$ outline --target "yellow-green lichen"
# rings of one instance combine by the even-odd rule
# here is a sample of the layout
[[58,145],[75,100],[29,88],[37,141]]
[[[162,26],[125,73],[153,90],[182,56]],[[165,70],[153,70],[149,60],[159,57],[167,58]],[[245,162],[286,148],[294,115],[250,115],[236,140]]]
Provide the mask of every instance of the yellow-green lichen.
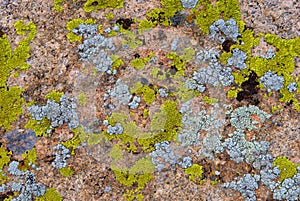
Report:
[[134,67],[134,68],[139,70],[144,68],[145,67],[145,63],[143,59],[139,58],[137,58],[133,60],[130,62],[130,65]]
[[149,116],[150,112],[148,109],[145,109],[143,112],[143,118],[145,119]]
[[75,149],[80,145],[81,141],[81,139],[79,135],[79,132],[76,132],[79,130],[73,129],[73,133],[74,133],[72,138],[68,140],[61,143],[61,144],[67,148],[72,150],[71,153],[73,156],[75,153]]
[[69,167],[65,167],[60,169],[59,168],[59,172],[65,177],[69,177],[73,175],[74,173],[74,171]]
[[116,70],[120,68],[124,63],[122,59],[118,57],[120,56],[117,55],[111,55],[110,57],[112,60],[113,61],[112,66],[112,70]]
[[159,9],[157,8],[156,8],[147,13],[147,15],[152,21],[156,23],[158,22],[163,25],[166,26],[168,26],[172,24],[170,17],[172,17],[178,12],[183,10],[183,8],[180,0],[162,0],[160,1],[163,6],[164,7]]
[[3,167],[9,163],[10,161],[10,156],[8,156],[12,154],[12,153],[6,150],[1,146],[0,149],[0,170],[3,170]]
[[69,21],[66,26],[67,30],[68,28],[69,33],[67,34],[67,38],[70,42],[74,42],[76,41],[78,42],[82,40],[82,36],[77,36],[75,33],[71,32],[71,31],[77,27],[82,23],[83,23],[83,20],[81,19],[74,19],[70,21]]
[[[177,70],[176,75],[179,76],[184,76],[184,71],[186,68],[185,64],[187,61],[186,62],[185,57],[192,58],[190,57],[194,57],[192,55],[178,56],[176,52],[171,52],[168,54],[168,58],[172,60],[172,67],[175,67]],[[191,53],[191,50],[185,50],[189,53]]]
[[123,159],[123,153],[121,147],[118,145],[114,145],[109,155],[110,155],[110,156],[115,162],[119,160]]
[[139,131],[137,126],[135,122],[133,121],[129,121],[127,115],[123,113],[119,113],[115,112],[117,113],[112,113],[110,118],[107,119],[110,125],[114,126],[116,122],[121,124],[123,128],[123,134],[109,135],[106,130],[103,133],[107,140],[120,140],[119,145],[124,145],[124,148],[128,151],[136,151],[137,149],[136,145],[134,143],[136,138],[137,138]]
[[154,178],[153,173],[155,169],[154,165],[152,164],[150,156],[147,156],[144,158],[137,160],[134,165],[129,168],[121,168],[117,166],[111,166],[111,168],[114,172],[116,179],[122,184],[128,187],[132,187],[135,183],[137,184],[137,188],[134,190],[127,190],[124,196],[127,200],[133,200],[135,196],[134,194],[137,194],[135,198],[139,199],[143,198],[139,194],[140,191],[144,188],[146,184]]
[[295,175],[297,174],[297,167],[298,165],[293,163],[289,160],[288,160],[286,156],[280,156],[276,158],[273,163],[275,167],[277,165],[280,171],[280,179],[281,183],[284,179],[288,178],[292,178]]
[[43,136],[47,137],[52,129],[50,129],[50,127],[51,121],[44,117],[41,121],[38,121],[34,119],[31,119],[26,123],[25,128],[27,129],[31,129],[35,132],[37,137]]
[[10,45],[10,42],[5,34],[0,37],[0,93],[0,109],[1,107],[0,116],[0,126],[4,126],[6,130],[9,130],[11,122],[17,119],[19,115],[23,113],[23,109],[22,106],[24,102],[23,98],[20,97],[22,90],[21,88],[14,86],[9,88],[6,83],[10,75],[11,71],[16,69],[25,70],[29,68],[29,64],[26,63],[26,59],[30,58],[30,49],[29,44],[31,40],[33,40],[36,34],[36,27],[33,22],[29,22],[28,25],[25,25],[23,20],[18,20],[14,25],[16,29],[17,34],[25,36],[26,37],[19,42],[17,47],[13,51]]
[[80,139],[80,142],[85,143],[87,143],[87,145],[91,145],[90,146],[98,144],[104,139],[105,139],[105,135],[104,137],[103,133],[88,133],[84,131],[84,127],[83,126],[79,126],[79,127],[73,129],[73,132],[77,134],[75,135],[78,135]]
[[[239,26],[241,30],[245,24],[240,20],[241,17],[240,8],[237,0],[221,0],[216,2],[216,5],[214,5],[208,1],[199,1],[194,9],[192,9],[192,13],[196,16],[196,23],[204,34],[208,34],[210,25],[217,20],[222,16],[225,21],[231,19],[229,18],[234,18]],[[203,7],[200,9],[199,11],[199,7]]]
[[25,159],[25,162],[27,165],[32,164],[36,164],[37,155],[36,150],[35,148],[34,148],[30,150],[25,152],[26,153],[22,154],[23,159]]
[[179,97],[180,100],[184,102],[185,102],[191,99],[196,96],[195,90],[189,89],[185,87],[185,83],[184,82],[180,82],[179,84],[178,91],[170,94],[170,96],[174,96]]
[[114,18],[114,13],[113,12],[109,12],[106,16],[106,19],[109,20]]
[[[60,12],[62,12],[64,9],[60,4],[64,2],[65,1],[67,0],[54,0],[54,5],[53,3],[54,7],[54,10]],[[76,0],[72,0],[72,2],[76,2]]]
[[84,93],[80,93],[77,97],[80,104],[84,106],[86,106],[87,100],[87,98],[85,94]]
[[154,150],[154,146],[155,144],[166,140],[168,141],[172,141],[177,139],[177,132],[181,129],[182,125],[181,118],[182,120],[182,115],[177,109],[177,103],[169,100],[166,100],[162,105],[160,109],[160,112],[155,113],[151,119],[150,126],[150,132],[141,133],[138,138],[138,143],[142,146],[143,150],[147,152],[152,151]]
[[124,3],[124,1],[122,0],[87,0],[84,4],[83,8],[85,12],[91,12],[91,11],[104,9],[108,7],[112,9],[115,8],[122,8]]
[[144,43],[140,40],[135,38],[137,37],[135,36],[134,32],[122,29],[121,30],[122,34],[123,34],[125,39],[122,42],[123,45],[128,45],[129,48],[134,49],[138,48],[139,46],[143,44]]
[[141,34],[145,31],[153,29],[155,26],[156,28],[157,22],[153,22],[146,19],[145,20],[141,20],[138,25],[138,30],[140,35]]
[[43,196],[36,197],[35,201],[62,201],[63,199],[61,195],[56,191],[56,188],[48,188]]
[[155,100],[156,94],[154,90],[147,86],[142,84],[141,82],[137,82],[130,90],[131,93],[142,94],[144,99],[146,103],[146,104],[150,104]]
[[51,101],[53,101],[53,100],[58,103],[60,102],[60,98],[64,95],[64,92],[59,92],[54,89],[55,90],[53,90],[44,97],[48,99]]
[[10,130],[11,126],[11,122],[15,121],[19,116],[19,115],[23,113],[23,109],[22,106],[24,102],[24,99],[20,97],[21,94],[23,90],[16,86],[5,89],[6,88],[0,88],[0,109],[1,107],[0,114],[0,126],[4,126],[6,130]]
[[207,96],[205,96],[204,95],[203,100],[206,104],[208,104],[212,105],[213,103],[217,103],[219,100],[216,98],[211,98]]
[[241,88],[237,88],[233,87],[228,91],[227,96],[229,98],[237,98],[238,93],[243,90]]
[[202,181],[203,167],[198,165],[199,164],[193,164],[192,166],[185,169],[185,173],[189,175],[189,179],[193,181],[194,182],[199,182],[201,184],[203,184],[201,183],[205,181],[203,179]]

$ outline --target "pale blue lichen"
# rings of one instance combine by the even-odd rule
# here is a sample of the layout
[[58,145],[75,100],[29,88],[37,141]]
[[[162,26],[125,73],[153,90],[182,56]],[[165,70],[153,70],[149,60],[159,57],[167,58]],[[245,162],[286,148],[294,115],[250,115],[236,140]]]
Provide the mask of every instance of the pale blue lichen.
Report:
[[[235,41],[237,41],[237,39],[240,35],[239,32],[239,28],[235,20],[236,19],[230,18],[229,20],[225,21],[222,19],[220,19],[214,22],[210,27],[210,38],[217,40],[217,42],[223,43],[225,41],[225,37],[230,38]],[[221,32],[226,36],[224,37],[217,37],[215,36],[219,34],[219,32]]]
[[78,115],[76,109],[77,108],[76,103],[75,105],[76,100],[72,98],[68,98],[65,94],[60,98],[60,103],[55,102],[55,100],[47,100],[47,104],[44,106],[40,106],[34,105],[27,107],[33,119],[40,121],[45,117],[49,120],[51,121],[50,127],[53,128],[61,126],[65,123],[67,123],[69,128],[72,130],[74,128],[78,127],[79,125]]
[[54,147],[53,146],[53,151],[55,155],[55,158],[53,162],[51,163],[54,168],[59,169],[63,168],[67,166],[67,162],[66,159],[70,158],[70,153],[69,149],[68,149],[64,146],[61,144],[59,144]]
[[108,125],[107,132],[109,135],[122,134],[124,130],[124,129],[121,123],[116,123],[115,126]]
[[298,87],[298,86],[296,82],[291,82],[287,87],[289,91],[289,92],[293,93],[293,92],[297,91]]
[[247,55],[246,53],[242,51],[237,48],[232,51],[232,55],[229,59],[228,57],[227,64],[229,66],[233,66],[241,70],[245,69],[246,67],[245,60],[247,59]]
[[138,108],[140,101],[141,100],[140,97],[134,96],[133,100],[127,105],[131,108],[129,109],[134,109]]
[[255,201],[256,199],[256,192],[255,192],[258,188],[258,183],[260,179],[260,176],[258,175],[245,174],[242,178],[235,178],[235,180],[231,182],[224,183],[222,187],[227,188],[240,192],[243,197],[244,197],[245,201]]
[[268,120],[271,116],[271,115],[261,110],[256,106],[251,105],[248,107],[245,106],[236,108],[231,114],[231,118],[230,121],[231,125],[235,127],[236,129],[243,130],[246,128],[249,130],[256,129],[258,128],[254,125],[260,123],[255,120],[251,118],[251,115],[257,115],[260,119],[261,123],[264,123],[267,118]]
[[268,90],[269,91],[273,90],[277,91],[283,88],[284,84],[283,86],[284,81],[284,77],[282,76],[277,75],[276,73],[270,70],[269,70],[259,79],[260,81]]

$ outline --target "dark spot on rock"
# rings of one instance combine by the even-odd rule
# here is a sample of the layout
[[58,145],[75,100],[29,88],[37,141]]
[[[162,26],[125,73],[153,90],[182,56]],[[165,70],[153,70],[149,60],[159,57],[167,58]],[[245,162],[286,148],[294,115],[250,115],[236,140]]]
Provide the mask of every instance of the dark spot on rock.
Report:
[[140,58],[140,56],[137,52],[136,54],[134,54],[135,59],[136,58]]
[[174,27],[182,25],[184,21],[186,18],[186,14],[181,14],[183,13],[176,12],[174,16],[172,17],[170,17],[171,23],[172,21],[172,26],[176,26]]
[[228,38],[222,43],[223,50],[227,52],[230,52],[230,47],[235,43],[232,39]]
[[98,1],[94,1],[91,5],[93,6],[97,6],[98,5]]
[[140,80],[143,85],[148,85],[149,81],[145,78],[141,78]]
[[0,37],[2,37],[5,33],[0,29]]
[[121,25],[123,29],[128,30],[128,29],[132,26],[130,25],[134,23],[132,19],[130,18],[121,18],[117,20],[116,23]]
[[245,100],[250,103],[254,105],[258,105],[260,102],[256,96],[258,93],[258,87],[259,83],[257,80],[257,75],[255,72],[251,72],[247,81],[243,82],[241,86],[243,90],[239,92],[238,92],[236,100],[237,99],[240,103],[240,101]]
[[177,70],[176,66],[171,66],[170,72],[173,76],[174,75],[176,74],[178,70]]

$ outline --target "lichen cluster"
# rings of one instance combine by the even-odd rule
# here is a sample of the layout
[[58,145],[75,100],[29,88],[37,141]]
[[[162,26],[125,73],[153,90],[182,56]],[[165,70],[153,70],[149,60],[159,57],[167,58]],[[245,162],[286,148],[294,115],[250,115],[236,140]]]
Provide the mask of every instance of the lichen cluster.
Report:
[[[22,19],[14,24],[16,33],[23,37],[13,51],[6,34],[0,36],[0,125],[5,132],[0,148],[0,192],[13,191],[14,195],[7,196],[5,200],[63,200],[56,190],[37,181],[32,170],[39,171],[37,160],[39,154],[33,145],[42,137],[51,138],[57,129],[66,127],[72,135],[69,139],[61,140],[51,151],[54,157],[51,168],[65,177],[71,177],[76,173],[69,163],[80,148],[98,145],[102,143],[110,143],[108,154],[111,160],[109,166],[118,182],[124,186],[124,199],[129,200],[143,200],[142,190],[155,178],[155,173],[177,168],[183,169],[186,177],[198,185],[208,182],[218,186],[224,173],[217,170],[205,170],[205,164],[196,158],[213,161],[222,154],[238,165],[244,163],[256,170],[255,174],[244,174],[229,182],[225,182],[219,186],[237,191],[247,200],[256,200],[255,191],[262,185],[266,186],[273,194],[274,199],[296,200],[300,193],[300,167],[285,156],[274,157],[270,152],[269,142],[246,137],[250,132],[257,132],[273,116],[249,100],[259,93],[267,97],[275,93],[277,100],[283,103],[293,104],[291,110],[300,111],[299,97],[300,89],[299,80],[292,74],[295,69],[294,58],[300,55],[300,38],[285,40],[275,35],[262,33],[256,34],[244,25],[237,0],[220,0],[213,4],[207,0],[160,0],[161,7],[153,9],[146,13],[144,19],[117,19],[118,13],[114,11],[122,8],[127,1],[89,0],[80,5],[86,13],[106,12],[106,8],[111,11],[102,19],[94,18],[81,19],[76,18],[66,23],[67,38],[74,46],[80,62],[93,65],[93,77],[106,79],[112,86],[103,86],[99,91],[104,92],[101,106],[96,109],[104,112],[93,120],[98,123],[95,132],[87,126],[86,122],[80,122],[79,108],[91,108],[88,94],[82,92],[75,96],[64,92],[53,90],[44,97],[44,104],[33,102],[25,102],[22,96],[23,89],[17,86],[9,86],[7,82],[12,73],[26,71],[30,66],[25,62],[30,56],[30,42],[34,39],[37,29],[32,21],[26,25]],[[142,36],[156,34],[166,40],[164,29],[170,27],[179,29],[191,27],[199,33],[198,37],[207,37],[214,48],[202,47],[175,37],[169,45],[162,44],[164,57],[156,49],[147,48],[148,53],[141,56],[138,52],[148,45]],[[259,43],[261,39],[276,48],[276,52],[268,52],[268,55],[253,56],[252,51]],[[13,123],[19,119],[21,115],[27,115],[24,131],[14,130]],[[249,101],[247,105],[229,109],[227,103],[231,101]],[[65,0],[54,0],[54,10],[64,12]],[[22,168],[12,155],[19,155],[24,161]],[[282,107],[280,105],[266,108],[274,113]],[[16,183],[8,181],[10,176],[16,176],[20,182]],[[223,135],[224,125],[230,127],[232,131]],[[195,154],[189,147],[203,147]],[[122,38],[119,44],[115,43],[116,38]],[[97,87],[99,82],[94,82],[92,87]],[[103,23],[106,19],[111,23]]]

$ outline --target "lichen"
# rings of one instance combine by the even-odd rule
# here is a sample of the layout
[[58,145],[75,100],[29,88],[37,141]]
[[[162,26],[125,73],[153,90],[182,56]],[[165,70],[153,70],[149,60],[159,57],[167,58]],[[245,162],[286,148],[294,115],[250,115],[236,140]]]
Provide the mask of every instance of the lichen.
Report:
[[52,101],[53,100],[58,103],[59,101],[60,103],[60,99],[64,94],[64,92],[59,92],[54,89],[55,90],[53,90],[44,97]]
[[[128,187],[132,187],[135,182],[137,186],[135,190],[126,191],[128,192],[124,195],[127,200],[133,200],[135,196],[133,195],[140,192],[145,186],[148,182],[154,178],[153,174],[154,170],[154,166],[151,162],[151,160],[149,156],[144,157],[146,158],[142,158],[135,162],[135,164],[129,168],[121,168],[114,165],[110,167],[113,171],[117,180],[122,184]],[[141,196],[136,195],[140,200]]]
[[189,179],[193,181],[194,182],[199,182],[201,185],[205,180],[202,179],[203,169],[203,167],[197,164],[193,164],[192,166],[185,169],[185,173],[189,175]]
[[150,104],[155,101],[156,95],[155,91],[148,86],[144,85],[140,82],[137,82],[130,90],[131,93],[142,94],[144,99],[146,103],[146,104]]
[[69,167],[65,167],[60,169],[59,168],[59,172],[65,177],[69,177],[73,175],[74,173],[74,171]]
[[292,178],[293,176],[297,174],[297,166],[300,166],[296,164],[295,164],[289,160],[286,156],[280,156],[276,158],[273,163],[275,167],[277,165],[280,171],[280,180],[281,182],[288,178]]
[[79,102],[82,106],[86,106],[87,100],[87,98],[85,94],[84,93],[80,93],[77,97]]
[[0,109],[1,107],[0,116],[0,126],[4,126],[6,130],[10,130],[11,126],[11,122],[15,121],[19,116],[24,111],[22,106],[24,103],[24,99],[20,97],[21,94],[23,90],[18,87],[11,87],[7,89],[1,88],[0,89]]
[[35,201],[62,201],[63,199],[61,195],[57,192],[56,188],[48,188],[43,196],[36,197]]
[[91,12],[95,10],[99,10],[104,9],[108,7],[111,9],[118,8],[122,8],[124,3],[124,1],[122,0],[112,0],[114,1],[106,0],[87,0],[84,4],[83,8],[85,12]]

